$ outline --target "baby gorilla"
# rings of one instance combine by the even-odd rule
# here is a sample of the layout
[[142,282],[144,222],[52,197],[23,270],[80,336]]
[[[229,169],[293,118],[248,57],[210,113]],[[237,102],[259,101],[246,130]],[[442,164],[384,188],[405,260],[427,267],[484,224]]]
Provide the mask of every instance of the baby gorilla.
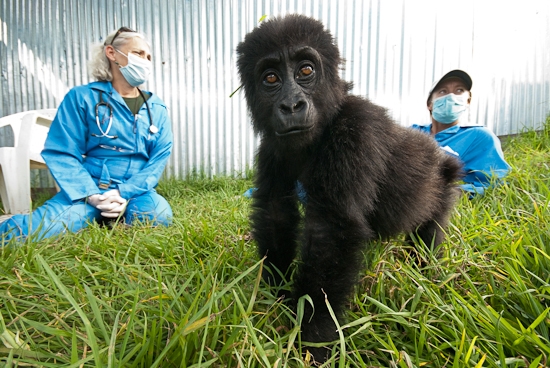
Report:
[[[302,340],[312,342],[330,341],[337,338],[336,328],[325,302],[325,293],[334,311],[339,315],[361,271],[362,251],[368,242],[403,233],[414,233],[427,244],[438,245],[444,238],[443,230],[458,194],[456,183],[460,178],[461,164],[438,147],[434,140],[425,134],[396,124],[388,115],[385,109],[363,98],[348,94],[352,85],[339,78],[339,67],[342,62],[334,39],[319,21],[300,15],[291,15],[265,22],[248,34],[237,48],[239,72],[255,131],[262,138],[257,157],[255,183],[258,188],[253,197],[251,220],[253,237],[258,243],[260,257],[266,257],[265,280],[274,286],[281,283],[297,253],[298,239],[301,230],[299,252],[301,260],[294,278],[293,302],[307,293],[313,301],[315,310],[307,303],[302,328]],[[296,189],[297,181],[301,182],[307,194],[303,221],[299,210]],[[327,360],[327,349],[310,349],[317,361]]]

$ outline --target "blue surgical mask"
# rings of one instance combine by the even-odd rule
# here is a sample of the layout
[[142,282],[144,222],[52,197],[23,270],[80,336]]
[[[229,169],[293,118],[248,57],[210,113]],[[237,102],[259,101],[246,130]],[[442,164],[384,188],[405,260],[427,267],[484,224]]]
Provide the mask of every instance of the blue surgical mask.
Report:
[[126,80],[131,86],[136,87],[144,83],[147,79],[151,71],[151,61],[141,58],[134,54],[130,53],[127,55],[118,50],[115,50],[128,58],[128,63],[126,66],[119,68],[122,74]]
[[450,124],[458,120],[463,113],[467,109],[468,103],[468,94],[456,95],[451,93],[442,97],[435,99],[432,104],[432,116],[434,120],[440,123],[445,124]]

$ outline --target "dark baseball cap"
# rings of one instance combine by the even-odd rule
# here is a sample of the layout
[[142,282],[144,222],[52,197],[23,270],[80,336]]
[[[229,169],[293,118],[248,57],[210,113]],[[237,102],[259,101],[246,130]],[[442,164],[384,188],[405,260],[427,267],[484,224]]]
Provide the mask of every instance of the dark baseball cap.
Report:
[[449,72],[445,74],[434,82],[431,87],[428,95],[427,104],[429,104],[431,95],[439,83],[444,80],[451,77],[457,77],[461,79],[465,84],[468,91],[470,91],[473,83],[471,77],[465,72],[461,70],[456,69]]

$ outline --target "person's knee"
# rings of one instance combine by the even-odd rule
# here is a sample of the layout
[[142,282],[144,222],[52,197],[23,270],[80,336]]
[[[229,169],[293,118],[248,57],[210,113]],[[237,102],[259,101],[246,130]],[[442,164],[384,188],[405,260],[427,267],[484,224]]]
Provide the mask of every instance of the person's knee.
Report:
[[126,211],[126,223],[133,223],[136,221],[154,226],[167,226],[171,225],[173,217],[172,209],[166,199],[156,193],[149,193],[149,194],[138,197],[140,198],[131,199]]
[[172,224],[172,217],[173,219],[171,208],[169,211],[165,210],[159,212],[155,211],[149,211],[145,212],[141,211],[129,211],[126,215],[126,222],[132,224],[138,222],[153,226],[168,226]]
[[15,219],[12,217],[7,219],[0,224],[0,247],[7,245],[11,239],[16,239],[23,240],[27,237],[22,230],[23,226],[15,215]]
[[173,216],[173,214],[171,209],[168,205],[168,207],[163,209],[162,211],[155,213],[154,217],[148,220],[151,221],[154,225],[155,226],[168,226],[172,224]]

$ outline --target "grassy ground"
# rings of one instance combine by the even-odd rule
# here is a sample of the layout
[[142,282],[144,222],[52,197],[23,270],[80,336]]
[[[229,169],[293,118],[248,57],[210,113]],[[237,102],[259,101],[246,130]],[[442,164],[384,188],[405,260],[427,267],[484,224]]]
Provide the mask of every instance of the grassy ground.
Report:
[[[277,293],[262,283],[259,277],[262,265],[257,258],[248,225],[249,201],[240,195],[252,185],[249,179],[214,178],[163,182],[158,190],[169,199],[175,214],[174,225],[168,228],[92,226],[83,232],[37,243],[31,240],[21,246],[0,249],[0,366],[86,367],[309,367],[308,357],[302,359],[299,329],[300,311],[296,315],[273,296]],[[341,326],[341,340],[332,344],[333,358],[325,366],[344,367],[538,367],[549,366],[550,249],[550,120],[545,131],[537,134],[531,132],[509,140],[504,149],[513,171],[505,184],[472,201],[463,198],[454,211],[447,241],[435,253],[428,249],[406,250],[401,239],[372,245],[365,254],[366,267]]]

